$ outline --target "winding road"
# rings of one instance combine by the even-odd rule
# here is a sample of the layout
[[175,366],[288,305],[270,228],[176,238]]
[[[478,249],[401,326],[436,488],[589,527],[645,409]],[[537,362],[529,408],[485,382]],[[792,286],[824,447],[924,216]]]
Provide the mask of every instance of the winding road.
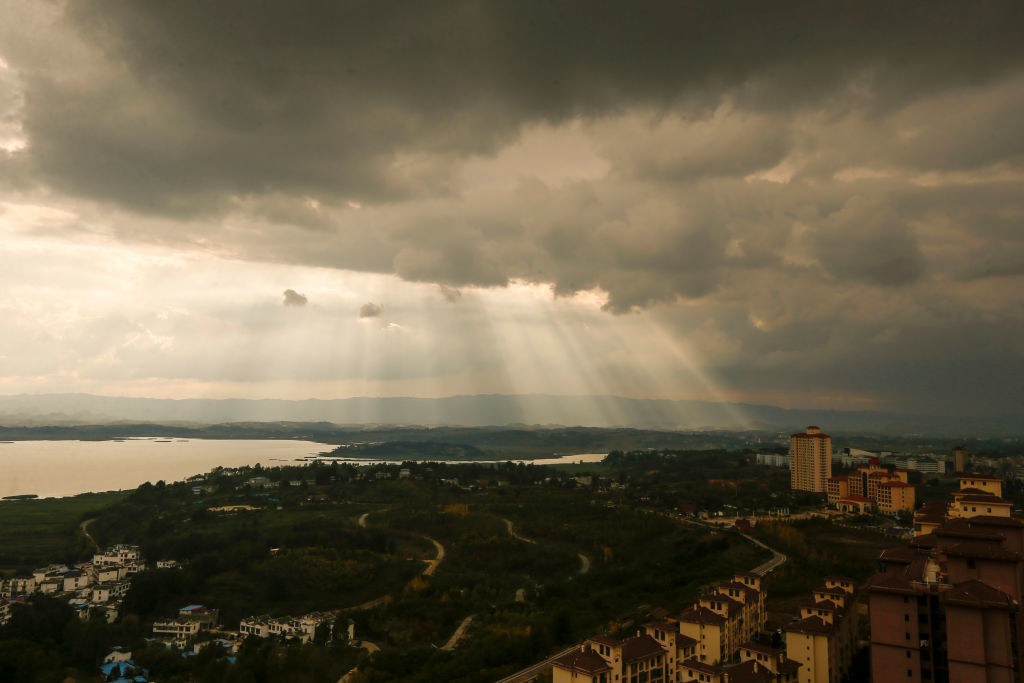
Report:
[[[509,519],[505,518],[501,518],[505,524],[511,537],[522,542],[533,544],[537,544],[536,540],[523,536],[517,531],[513,522]],[[587,574],[591,567],[591,561],[588,556],[582,553],[578,553],[581,563],[581,567],[578,572],[579,575]]]
[[469,615],[462,620],[450,638],[440,649],[445,650],[452,650],[459,644],[468,628],[475,616],[476,615]]

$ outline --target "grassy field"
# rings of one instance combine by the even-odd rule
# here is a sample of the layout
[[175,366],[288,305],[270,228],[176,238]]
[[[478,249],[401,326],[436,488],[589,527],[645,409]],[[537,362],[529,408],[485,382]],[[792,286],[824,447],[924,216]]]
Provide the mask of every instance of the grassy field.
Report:
[[91,546],[79,530],[80,523],[121,498],[122,494],[103,493],[99,494],[86,494],[68,498],[33,500],[10,500],[0,501],[0,572],[8,573],[16,569],[33,568],[54,562],[67,562],[80,560],[87,556]]

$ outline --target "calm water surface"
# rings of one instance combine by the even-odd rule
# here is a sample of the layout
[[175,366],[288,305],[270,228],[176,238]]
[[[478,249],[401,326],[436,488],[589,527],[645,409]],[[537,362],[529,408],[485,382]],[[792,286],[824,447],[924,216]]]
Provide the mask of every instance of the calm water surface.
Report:
[[[238,467],[246,465],[279,466],[333,450],[334,445],[292,440],[222,440],[134,438],[121,441],[20,441],[0,444],[0,497],[33,493],[41,497],[67,496],[87,492],[132,489],[147,481],[179,481],[196,474],[206,473],[215,467]],[[601,461],[606,455],[602,453],[567,455],[532,461],[536,464],[553,464]],[[384,461],[353,458],[335,458],[339,461],[361,464],[376,464]]]
[[21,494],[36,494],[42,497],[66,496],[86,492],[132,489],[147,481],[178,481],[193,475],[207,472],[216,466],[231,467],[260,464],[264,466],[282,465],[298,458],[332,450],[335,446],[303,441],[279,440],[186,440],[128,439],[123,441],[22,441],[0,444],[0,497]]

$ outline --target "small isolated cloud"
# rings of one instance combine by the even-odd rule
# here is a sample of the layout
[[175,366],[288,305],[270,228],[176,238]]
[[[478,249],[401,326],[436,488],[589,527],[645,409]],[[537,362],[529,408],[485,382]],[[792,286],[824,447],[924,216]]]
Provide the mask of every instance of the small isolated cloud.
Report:
[[380,317],[383,313],[383,308],[381,305],[371,302],[367,302],[359,308],[359,318],[362,319]]
[[448,303],[455,303],[459,301],[462,295],[459,289],[442,284],[439,285],[441,295]]
[[285,289],[284,294],[283,305],[288,306],[296,306],[300,307],[306,305],[308,301],[307,297],[304,295],[299,293],[292,289]]

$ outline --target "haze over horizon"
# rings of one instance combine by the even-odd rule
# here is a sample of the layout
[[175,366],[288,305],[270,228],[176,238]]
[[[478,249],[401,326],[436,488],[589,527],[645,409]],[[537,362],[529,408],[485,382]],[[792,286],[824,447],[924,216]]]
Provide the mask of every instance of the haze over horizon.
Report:
[[820,9],[801,3],[511,3],[507,2],[367,3],[129,2],[10,0],[0,14],[0,395],[77,393],[152,398],[315,398],[554,394],[755,404],[806,410],[860,410],[983,417],[1024,414],[1024,9],[1017,3],[847,3]]

